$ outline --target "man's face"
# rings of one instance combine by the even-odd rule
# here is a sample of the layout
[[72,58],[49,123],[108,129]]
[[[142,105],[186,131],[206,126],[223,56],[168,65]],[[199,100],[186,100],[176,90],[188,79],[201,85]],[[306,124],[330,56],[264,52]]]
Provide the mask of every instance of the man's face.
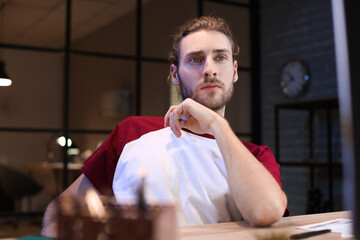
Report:
[[224,34],[216,31],[207,31],[204,30],[192,33],[182,39],[180,46],[179,64],[178,68],[174,65],[171,66],[172,78],[174,84],[179,84],[183,100],[187,98],[191,98],[215,111],[223,110],[226,104],[231,98],[233,90],[233,83],[238,79],[237,70],[237,62],[232,60],[232,50],[230,41]]

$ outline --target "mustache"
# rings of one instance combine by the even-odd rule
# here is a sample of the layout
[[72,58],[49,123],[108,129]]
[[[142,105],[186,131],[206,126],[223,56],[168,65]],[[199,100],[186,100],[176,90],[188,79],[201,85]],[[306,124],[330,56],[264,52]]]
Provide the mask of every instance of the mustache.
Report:
[[207,77],[205,78],[204,79],[204,83],[221,83],[221,82],[218,78],[214,77]]
[[215,77],[207,77],[201,82],[199,82],[198,87],[201,88],[204,86],[208,85],[209,84],[215,84],[222,88],[224,87],[224,83],[222,81]]

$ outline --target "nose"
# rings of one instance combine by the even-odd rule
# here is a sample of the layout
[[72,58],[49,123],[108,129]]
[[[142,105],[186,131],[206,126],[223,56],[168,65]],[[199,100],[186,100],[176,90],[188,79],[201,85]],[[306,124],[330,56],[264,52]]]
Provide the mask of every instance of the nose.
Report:
[[203,63],[203,76],[204,78],[215,77],[217,76],[217,73],[214,61],[210,58],[208,57]]

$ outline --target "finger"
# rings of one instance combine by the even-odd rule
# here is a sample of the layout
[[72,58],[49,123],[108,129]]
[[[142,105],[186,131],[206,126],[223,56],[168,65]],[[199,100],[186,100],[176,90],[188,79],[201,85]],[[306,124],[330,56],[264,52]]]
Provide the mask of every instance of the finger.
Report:
[[179,118],[180,120],[185,122],[186,121],[189,119],[189,115],[180,115]]
[[178,128],[177,124],[178,120],[175,118],[177,118],[175,113],[173,111],[170,115],[170,128],[175,135],[175,136],[180,137],[181,135],[180,129]]
[[173,112],[174,118],[174,123],[176,127],[177,131],[178,129],[179,136],[181,136],[181,131],[179,131],[183,128],[183,124],[184,120],[182,119],[188,119],[184,116],[186,115],[182,115],[183,111],[183,107],[182,106],[184,105],[178,105],[176,109],[175,108]]
[[189,118],[189,115],[180,115],[179,118],[180,123],[182,128],[185,127],[185,124]]
[[169,119],[170,115],[172,112],[176,107],[177,106],[170,106],[164,118],[164,127],[168,127],[169,125]]

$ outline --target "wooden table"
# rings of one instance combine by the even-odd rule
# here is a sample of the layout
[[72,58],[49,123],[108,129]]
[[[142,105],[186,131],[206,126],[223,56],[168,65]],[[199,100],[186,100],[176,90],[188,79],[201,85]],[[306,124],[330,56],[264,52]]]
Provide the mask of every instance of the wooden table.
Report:
[[[270,240],[269,236],[272,236],[276,234],[288,236],[297,233],[306,232],[309,230],[298,229],[295,227],[310,224],[317,223],[338,218],[350,218],[349,212],[344,211],[342,212],[338,212],[319,214],[294,216],[282,218],[279,222],[268,228],[257,228],[251,227],[244,222],[234,222],[215,224],[200,225],[196,226],[181,227],[177,228],[178,236],[177,240],[260,240],[265,239]],[[318,240],[325,239],[327,240],[342,239],[339,233],[328,233],[321,235],[312,237],[308,240]],[[15,240],[15,238],[5,238],[7,239],[0,238],[0,240]],[[352,238],[346,238],[351,240]]]
[[[54,171],[61,171],[64,169],[63,162],[42,162],[40,163],[30,163],[24,166],[27,171],[41,172],[44,173],[51,173]],[[83,165],[82,163],[75,163],[69,162],[67,166],[69,171],[80,171],[80,170]]]
[[[56,196],[60,194],[62,191],[62,178],[63,174],[64,166],[62,162],[43,162],[39,163],[30,163],[25,165],[24,167],[25,171],[29,173],[30,175],[35,174],[52,174],[54,177],[55,182],[56,186],[55,187],[55,191],[54,195]],[[68,182],[71,183],[79,176],[81,175],[81,167],[84,165],[81,163],[75,163],[71,162],[67,164],[68,172]]]
[[[234,222],[202,225],[183,227],[178,228],[178,240],[242,240],[240,239],[252,240],[271,239],[268,237],[275,235],[283,235],[288,236],[291,234],[306,232],[309,230],[297,229],[296,227],[330,220],[338,218],[350,218],[350,213],[345,211],[343,212],[336,212],[319,214],[305,215],[289,217],[285,217],[271,227],[263,228],[257,228],[251,227],[244,222]],[[339,233],[329,233],[309,238],[309,239],[314,240],[324,239],[329,240],[338,239],[342,239]]]

